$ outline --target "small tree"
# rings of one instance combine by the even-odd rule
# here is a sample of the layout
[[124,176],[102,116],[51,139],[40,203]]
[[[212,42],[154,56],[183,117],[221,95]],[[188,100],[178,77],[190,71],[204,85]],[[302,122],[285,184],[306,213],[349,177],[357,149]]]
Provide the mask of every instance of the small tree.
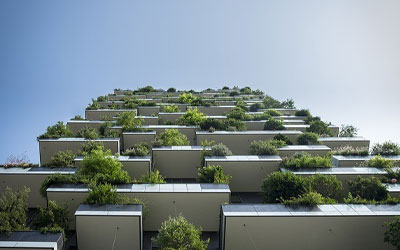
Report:
[[229,184],[230,181],[232,177],[223,173],[223,170],[221,166],[217,166],[209,165],[211,166],[203,167],[199,168],[198,171],[199,179],[197,180],[201,183],[206,183],[225,184]]
[[382,201],[388,198],[388,191],[386,187],[382,184],[380,179],[376,177],[372,177],[364,178],[358,176],[353,180],[348,182],[349,184],[351,194],[355,197],[359,196],[360,198],[369,200],[374,201]]
[[277,148],[273,142],[271,141],[252,141],[249,148],[249,153],[252,155],[277,155],[278,153]]
[[268,118],[264,125],[264,130],[285,130],[284,124],[282,120],[271,117],[269,118]]
[[182,125],[192,126],[194,125],[198,125],[204,121],[206,119],[205,115],[196,108],[189,108],[185,113],[185,114],[178,119],[178,123]]
[[341,125],[340,131],[338,136],[341,137],[352,137],[357,136],[358,129],[354,126],[352,125]]
[[318,142],[319,137],[318,134],[311,132],[305,132],[297,137],[298,144],[301,145],[314,145],[319,144],[319,140]]
[[30,189],[25,187],[21,190],[13,192],[8,186],[3,193],[0,202],[0,233],[5,233],[9,234],[13,231],[17,231],[26,230],[26,213],[28,209],[27,204],[28,194],[30,191]]
[[70,131],[67,125],[60,121],[58,121],[55,125],[47,127],[47,129],[46,133],[43,134],[38,137],[38,139],[52,138],[56,138],[73,137],[73,135],[72,131]]
[[128,112],[124,112],[121,114],[119,114],[116,124],[118,126],[122,126],[122,130],[131,132],[138,131],[142,130],[141,127],[144,120],[141,118],[136,118],[136,112],[132,111]]
[[197,229],[182,216],[179,216],[174,218],[170,218],[162,223],[161,227],[157,236],[157,237],[151,239],[157,244],[160,249],[193,250],[206,250],[209,242],[209,239],[205,241],[201,240],[201,228]]
[[188,139],[185,135],[181,133],[176,129],[166,129],[165,132],[161,133],[156,139],[156,144],[158,144],[162,146],[184,146],[189,145],[189,143]]
[[69,223],[68,212],[68,208],[66,204],[59,206],[55,201],[49,200],[47,208],[40,208],[39,216],[35,223],[40,229],[43,232],[60,232],[64,233],[67,228]]
[[387,228],[384,234],[384,242],[386,242],[392,245],[392,246],[396,247],[397,250],[400,250],[400,216],[398,216],[392,221],[384,224],[386,227]]
[[138,183],[155,184],[161,184],[166,183],[165,178],[165,177],[160,174],[158,170],[154,170],[156,171],[152,171],[143,175],[142,176]]
[[306,190],[307,184],[305,180],[299,176],[298,176],[291,172],[273,172],[263,181],[262,188],[264,196],[266,202],[278,202],[282,200],[288,200],[293,197],[297,197],[301,194]]
[[52,156],[50,161],[47,165],[51,167],[70,167],[73,165],[76,155],[69,150],[65,151],[59,151],[55,154]]
[[85,126],[85,127],[79,130],[77,136],[80,137],[87,139],[97,139],[99,137],[98,132],[96,129]]

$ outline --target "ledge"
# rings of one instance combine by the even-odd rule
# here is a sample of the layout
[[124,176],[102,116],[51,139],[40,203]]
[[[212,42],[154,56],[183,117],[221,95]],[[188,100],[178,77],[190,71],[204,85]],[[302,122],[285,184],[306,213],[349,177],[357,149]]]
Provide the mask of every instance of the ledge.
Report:
[[281,157],[277,156],[278,155],[267,156],[247,155],[235,155],[233,156],[219,156],[205,157],[205,161],[222,162],[254,162],[252,161],[259,162],[278,162],[282,161]]
[[306,175],[321,174],[342,175],[382,175],[387,174],[387,172],[381,169],[377,168],[373,168],[353,167],[354,168],[341,167],[339,168],[333,167],[329,168],[305,168],[295,169],[281,168],[280,171],[283,172],[292,172],[297,175]]
[[138,204],[130,205],[97,205],[85,204],[81,204],[78,208],[75,213],[75,216],[142,216],[142,205]]

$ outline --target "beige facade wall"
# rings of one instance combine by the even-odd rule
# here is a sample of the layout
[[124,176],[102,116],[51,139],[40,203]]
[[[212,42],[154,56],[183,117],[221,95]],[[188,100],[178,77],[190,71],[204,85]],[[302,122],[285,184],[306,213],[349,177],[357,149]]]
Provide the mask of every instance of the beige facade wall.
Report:
[[139,106],[138,108],[137,106],[138,114],[138,115],[143,116],[150,116],[154,115],[157,116],[160,111],[160,106]]
[[136,113],[136,109],[100,109],[98,110],[85,110],[85,118],[88,120],[96,120],[96,121],[104,119],[104,117],[114,117],[121,113],[135,111]]
[[176,129],[181,133],[186,135],[190,143],[190,145],[197,145],[195,144],[196,140],[196,134],[195,132],[200,129],[196,127],[186,127],[182,126],[178,127],[171,126],[161,127],[155,127],[149,126],[148,128],[154,131],[156,131],[157,135],[161,134],[162,133],[167,129]]
[[67,124],[69,128],[74,134],[75,135],[83,128],[87,127],[99,130],[104,121],[91,121],[83,120],[81,121],[68,121]]
[[[221,116],[226,114],[233,110],[236,107],[234,106],[208,106],[210,107],[202,106],[192,106],[191,108],[195,108],[197,107],[199,111],[208,116]],[[187,107],[189,108],[191,107]]]
[[131,148],[136,144],[141,142],[145,142],[149,145],[151,145],[154,140],[155,142],[156,133],[152,132],[142,132],[144,133],[138,132],[125,132],[122,134],[123,146],[123,150],[125,150]]
[[[178,103],[166,103],[166,99],[163,98],[163,103],[162,103],[160,108],[160,112],[164,112],[164,107],[167,106],[173,105],[178,107],[179,111],[182,112],[186,112],[188,104]],[[169,99],[171,99],[170,97]]]
[[178,112],[176,113],[160,113],[158,114],[159,122],[161,125],[168,121],[170,121],[176,123],[179,118],[185,114],[184,112]]

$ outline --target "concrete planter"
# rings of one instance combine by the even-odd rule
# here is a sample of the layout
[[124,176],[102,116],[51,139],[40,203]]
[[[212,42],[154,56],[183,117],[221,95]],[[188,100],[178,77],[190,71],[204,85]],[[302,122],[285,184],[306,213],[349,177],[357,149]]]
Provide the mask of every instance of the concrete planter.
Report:
[[168,178],[173,178],[194,179],[198,177],[198,170],[201,166],[201,153],[204,147],[198,146],[173,146],[169,147],[152,148],[152,151],[154,164],[154,168],[158,169],[162,175]]
[[26,249],[27,250],[64,250],[64,244],[63,237],[62,233],[49,233],[43,234],[39,231],[16,231],[18,232],[13,232],[9,235],[5,234],[0,235],[0,250],[22,250]]
[[[67,124],[69,128],[75,135],[83,128],[87,127],[99,130],[101,126],[102,125],[106,122],[104,121],[99,121],[77,120],[71,120],[67,122]],[[111,121],[114,123],[115,123],[115,121]]]
[[[284,125],[287,130],[291,131],[295,130],[296,131],[306,132],[310,125],[305,124],[299,125],[292,125],[294,124],[287,125],[289,124],[285,125],[287,124]],[[335,137],[337,137],[339,132],[339,127],[338,127],[334,125],[330,125],[328,126],[331,131],[332,135]]]
[[39,139],[40,162],[41,166],[50,162],[52,156],[56,153],[60,151],[64,151],[69,150],[76,154],[80,152],[83,144],[89,141],[94,141],[103,143],[105,149],[110,149],[113,154],[120,152],[120,138],[105,138],[93,140],[90,140],[82,138],[60,138],[56,139]]
[[137,106],[138,114],[138,115],[143,116],[157,116],[160,111],[160,106],[139,106],[138,108]]
[[46,198],[43,198],[40,194],[40,188],[43,181],[49,176],[55,174],[61,174],[66,175],[75,173],[75,169],[71,168],[59,168],[55,169],[39,167],[32,168],[0,168],[0,193],[3,193],[8,186],[13,190],[19,190],[24,187],[30,188],[30,192],[29,194],[27,203],[29,208],[46,207],[47,203]]
[[325,155],[330,152],[330,148],[324,145],[289,145],[278,149],[279,154],[282,158],[286,157],[290,157],[294,155],[295,153],[299,153],[304,152],[310,154],[314,156],[318,155],[322,156]]
[[106,101],[104,102],[98,102],[98,104],[99,104],[101,108],[110,108],[115,107],[120,109],[124,107],[125,102],[123,101]]
[[131,96],[133,95],[133,91],[131,90],[114,90],[114,94],[117,95],[126,95]]
[[370,141],[361,137],[322,137],[318,139],[320,143],[329,147],[332,149],[338,148],[346,146],[359,147],[369,147]]
[[100,109],[96,110],[85,110],[85,118],[88,120],[95,120],[97,121],[102,120],[105,118],[109,118],[116,117],[118,114],[126,112],[132,112],[132,111],[136,112],[136,109]]
[[[197,227],[201,226],[204,231],[210,231],[214,232],[219,230],[219,217],[221,204],[230,202],[230,191],[228,185],[220,184],[197,184],[131,184],[118,186],[117,192],[133,197],[141,199],[146,205],[150,213],[143,222],[145,231],[157,231],[163,221],[167,220],[169,216],[176,216],[181,214],[189,221]],[[69,206],[70,217],[72,221],[71,226],[73,230],[75,226],[74,212],[82,202],[83,204],[88,195],[88,188],[81,185],[68,185],[52,186],[47,189],[47,196],[49,200],[55,200],[58,204],[67,203]]]
[[277,204],[241,205],[223,205],[221,211],[220,250],[236,250],[249,249],[249,245],[256,249],[264,249],[285,250],[289,249],[326,250],[350,249],[355,250],[396,249],[383,241],[384,229],[383,224],[392,220],[400,214],[400,205],[347,205],[343,204],[327,205],[320,205],[314,208],[306,207],[295,208]]
[[139,250],[143,249],[143,237],[142,214],[142,205],[95,205],[81,204],[75,213],[76,231],[77,245],[79,249],[92,250],[126,249],[127,250]]
[[191,126],[171,125],[150,125],[148,126],[143,126],[143,128],[148,129],[149,129],[156,132],[157,134],[158,135],[162,133],[167,129],[176,129],[181,133],[185,134],[187,137],[190,143],[190,145],[195,145],[196,139],[196,131],[200,129],[196,126]]
[[317,174],[328,175],[336,175],[337,179],[341,181],[343,185],[344,191],[346,194],[349,192],[349,188],[348,181],[353,180],[358,176],[360,176],[364,178],[374,176],[383,176],[388,173],[382,169],[376,168],[363,168],[359,167],[351,168],[346,168],[323,168],[313,169],[307,168],[292,170],[282,168],[281,171],[284,172],[292,172],[296,175],[299,175],[305,177]]
[[234,106],[189,106],[188,109],[191,108],[198,108],[199,111],[206,115],[211,116],[221,116],[226,114],[233,110],[236,107]]
[[[332,164],[337,167],[352,167],[359,166],[366,161],[367,161],[377,156],[368,155],[370,156],[349,156],[333,155],[332,158]],[[399,165],[400,161],[400,156],[382,156],[383,158],[388,159],[395,161],[395,165]]]
[[256,140],[272,140],[276,135],[280,134],[288,136],[291,141],[295,142],[298,135],[303,133],[299,131],[217,131],[213,132],[201,131],[196,132],[197,145],[201,145],[201,142],[206,140],[210,141],[214,141],[217,143],[222,143],[226,145],[235,155],[244,155],[248,154],[250,143]]
[[125,150],[131,148],[136,144],[142,142],[146,142],[149,146],[151,145],[154,140],[155,142],[156,132],[154,131],[150,131],[152,132],[123,132],[122,134],[123,146],[123,150]]
[[[140,179],[142,175],[149,173],[151,170],[151,158],[150,156],[138,157],[122,156],[118,156],[118,161],[122,163],[123,167],[123,170],[127,171],[129,176],[133,179]],[[82,164],[83,156],[78,156],[80,157],[75,158],[75,163],[79,168]]]
[[182,112],[186,112],[188,104],[176,103],[166,103],[163,101],[164,102],[160,104],[161,108],[160,109],[161,112],[164,112],[164,107],[167,106],[173,105],[178,107],[179,111]]
[[159,120],[159,124],[163,125],[164,124],[168,121],[176,123],[179,118],[185,114],[185,112],[181,112],[169,113],[160,112],[158,115]]
[[303,125],[305,124],[304,120],[299,120],[291,119],[293,120],[287,119],[287,120],[285,119],[283,120],[282,120],[285,126],[286,125]]
[[222,167],[225,174],[232,176],[229,186],[232,192],[261,192],[261,185],[264,178],[269,174],[275,171],[279,170],[279,165],[282,160],[279,156],[263,156],[245,155],[240,156],[223,156],[205,157],[205,163],[207,166],[212,165],[219,165]]
[[[276,108],[278,109],[273,109],[271,110],[275,110],[279,112],[284,115],[291,116],[295,116],[295,114],[297,110],[295,109],[288,109]],[[259,109],[256,111],[260,112],[264,112],[272,109]]]

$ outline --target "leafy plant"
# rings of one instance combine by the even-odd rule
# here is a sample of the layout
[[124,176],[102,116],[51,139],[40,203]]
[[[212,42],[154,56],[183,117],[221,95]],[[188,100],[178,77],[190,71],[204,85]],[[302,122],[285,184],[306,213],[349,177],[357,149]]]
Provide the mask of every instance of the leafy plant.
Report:
[[226,117],[229,118],[239,120],[244,120],[246,115],[245,110],[239,107],[235,107],[233,110],[226,114]]
[[101,109],[101,106],[100,105],[96,100],[92,99],[92,103],[90,104],[88,104],[87,108],[86,106],[86,110],[96,110]]
[[326,123],[319,119],[314,119],[309,123],[310,127],[308,129],[307,127],[307,132],[312,132],[317,134],[321,136],[332,136],[332,132],[329,127]]
[[309,206],[311,207],[323,204],[333,204],[337,202],[335,200],[324,197],[320,193],[312,191],[310,191],[303,194],[301,194],[297,197],[291,197],[290,199],[281,201],[283,204],[293,206]]
[[104,146],[102,142],[98,141],[86,141],[86,142],[82,144],[82,147],[80,153],[82,155],[86,155],[92,152],[93,150],[98,149],[104,150]]
[[168,87],[167,92],[171,93],[172,92],[176,92],[176,89],[172,87],[170,88],[169,89]]
[[388,141],[381,144],[379,143],[375,144],[372,148],[371,154],[376,155],[399,155],[400,153],[400,148],[398,144],[390,141]]
[[304,133],[303,133],[297,137],[297,141],[299,145],[313,145],[320,144],[318,140],[319,138],[318,134],[311,132],[306,132]]
[[86,120],[81,116],[79,115],[75,115],[73,119],[72,117],[71,120]]
[[68,227],[69,222],[68,213],[68,207],[65,203],[61,206],[56,203],[57,202],[49,199],[47,208],[40,208],[38,217],[35,222],[35,225],[39,227],[42,233],[53,232],[55,231],[64,233],[64,232]]
[[358,130],[355,126],[351,125],[341,125],[341,127],[338,136],[341,137],[352,137],[357,136]]
[[235,96],[239,96],[241,94],[237,91],[233,91],[228,94],[233,97]]
[[300,109],[302,110],[298,110],[295,112],[295,116],[302,116],[311,117],[311,114],[309,110],[307,109]]
[[87,139],[97,139],[99,137],[98,133],[96,129],[85,126],[85,127],[79,130],[77,136],[80,137]]
[[202,113],[196,108],[189,108],[185,113],[185,114],[178,119],[178,123],[182,125],[188,125],[186,126],[194,125],[198,125],[206,119],[205,115]]
[[230,151],[229,148],[223,144],[222,143],[218,143],[218,144],[211,146],[209,153],[210,156],[228,156],[232,155],[231,149]]
[[255,141],[251,142],[249,149],[249,153],[252,155],[277,155],[278,153],[276,145],[271,140],[267,141],[263,141],[259,140],[261,141]]
[[343,190],[343,186],[341,181],[339,181],[335,175],[325,175],[317,174],[311,176],[307,178],[308,183],[312,190],[320,194],[324,197],[325,197],[338,200],[343,196],[342,194]]
[[264,107],[263,103],[262,103],[256,102],[258,103],[254,103],[250,105],[249,111],[253,112],[257,112],[259,108],[260,109],[263,109]]
[[209,130],[212,128],[216,130],[226,130],[226,124],[221,120],[213,118],[208,118],[204,120],[199,124],[201,130]]
[[331,158],[329,154],[325,156],[313,156],[307,153],[296,153],[291,157],[287,157],[283,159],[281,163],[281,167],[286,168],[328,168],[332,167]]
[[189,145],[189,142],[186,136],[178,131],[177,129],[166,129],[165,132],[161,133],[158,137],[157,135],[156,141],[159,145],[164,146],[182,146]]
[[224,123],[227,131],[242,131],[246,130],[246,126],[245,125],[241,120],[231,119],[230,120],[229,118],[224,120]]
[[180,95],[179,96],[177,100],[178,103],[185,103],[190,104],[197,98],[191,93],[183,93]]
[[282,107],[281,103],[277,100],[273,98],[270,96],[266,95],[263,101],[264,108],[271,109],[277,108],[281,108]]
[[356,197],[358,196],[363,199],[371,200],[380,201],[384,200],[388,198],[388,192],[385,186],[381,183],[380,179],[375,177],[371,177],[363,178],[359,176],[358,176],[353,180],[348,181],[351,194]]
[[227,184],[229,184],[230,181],[232,177],[228,175],[225,175],[221,166],[217,166],[211,165],[210,166],[202,167],[198,169],[198,173],[199,179],[198,177],[198,182],[203,183]]
[[269,109],[263,113],[271,116],[283,116],[281,115],[283,114],[278,111],[274,109]]
[[160,174],[158,170],[155,170],[143,175],[139,181],[138,182],[138,183],[155,184],[161,184],[166,183],[165,178],[165,177]]
[[92,183],[89,186],[89,194],[87,200],[86,198],[86,203],[90,204],[105,205],[115,205],[138,204],[144,204],[142,201],[136,198],[131,198],[125,195],[116,192],[116,188],[111,185],[107,183],[97,185]]
[[386,228],[385,232],[384,233],[384,242],[386,242],[390,244],[396,248],[398,250],[400,250],[400,216],[397,216],[393,221],[385,223],[384,225]]
[[332,151],[332,155],[352,156],[368,156],[369,152],[369,148],[367,147],[354,147],[348,145],[344,146],[343,146]]
[[141,157],[150,155],[150,151],[148,146],[146,142],[141,142],[134,145],[133,148],[125,150],[126,151],[122,153],[122,155],[127,156],[139,156]]
[[28,210],[27,202],[28,196],[30,189],[25,187],[20,190],[16,191],[12,191],[12,188],[6,187],[4,191],[0,200],[0,233],[4,233],[9,234],[13,231],[21,231],[27,229],[26,224],[26,213]]
[[151,86],[144,86],[146,87],[139,88],[134,92],[145,93],[156,92],[156,90]]
[[274,136],[273,140],[282,141],[287,145],[291,145],[293,144],[289,137],[285,135],[283,135],[279,133],[279,134]]
[[70,174],[66,175],[58,173],[57,174],[53,174],[46,177],[44,181],[42,183],[40,189],[40,193],[43,198],[47,198],[47,190],[51,185],[64,184],[86,183],[88,181],[84,179],[83,176],[75,174]]
[[368,167],[381,168],[392,168],[394,165],[394,161],[389,159],[386,159],[379,155],[376,156],[367,161],[367,165]]
[[73,135],[72,131],[70,131],[67,125],[64,125],[64,123],[60,121],[55,124],[55,125],[47,127],[47,131],[43,134],[38,137],[38,139],[55,138],[73,137]]
[[264,125],[264,130],[285,130],[284,124],[282,120],[271,117],[269,118],[268,118]]
[[174,249],[181,250],[185,249],[192,250],[206,250],[209,242],[209,239],[205,241],[201,240],[201,228],[196,229],[194,225],[190,224],[182,215],[174,218],[170,218],[166,221],[163,222],[159,231],[157,237],[151,239],[155,242],[160,249],[170,250]]
[[144,120],[141,118],[136,118],[136,112],[132,111],[128,112],[124,112],[120,114],[119,115],[117,119],[116,124],[118,126],[122,126],[122,130],[128,132],[140,131],[142,130],[141,127]]
[[180,111],[178,107],[179,106],[173,105],[167,105],[169,106],[164,106],[163,112],[169,113],[173,113],[180,112]]
[[274,172],[267,176],[262,185],[262,189],[264,196],[265,201],[274,203],[278,202],[282,200],[287,200],[293,197],[297,197],[305,191],[307,186],[306,181],[302,177],[298,176],[291,172]]
[[69,167],[73,166],[74,161],[76,157],[76,154],[69,150],[65,151],[59,151],[52,156],[50,161],[47,165],[51,167]]

